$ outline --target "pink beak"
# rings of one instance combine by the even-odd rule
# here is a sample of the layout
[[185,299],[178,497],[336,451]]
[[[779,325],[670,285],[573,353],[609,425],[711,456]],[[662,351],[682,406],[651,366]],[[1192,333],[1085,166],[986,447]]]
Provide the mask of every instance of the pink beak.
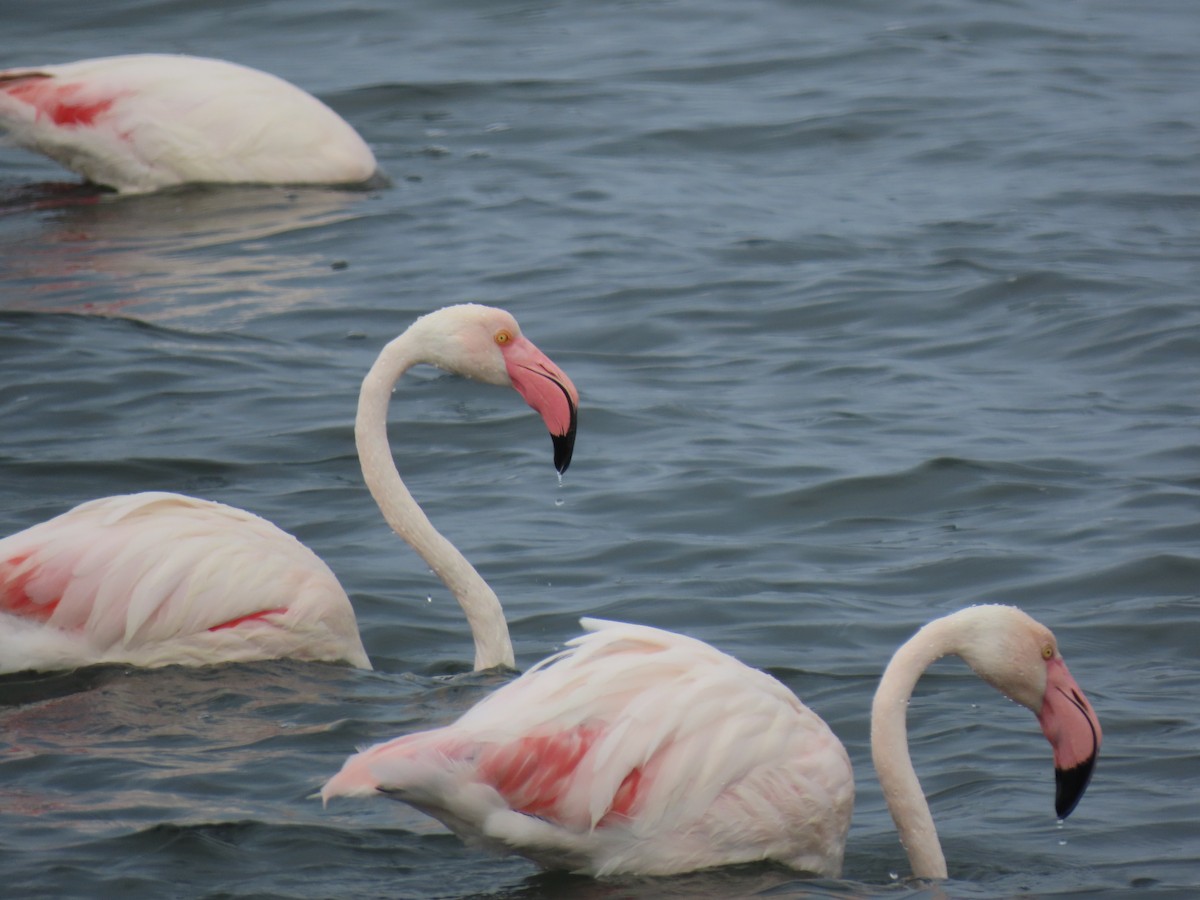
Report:
[[566,374],[523,335],[501,347],[509,377],[514,387],[531,407],[541,415],[551,435],[554,447],[554,465],[559,473],[565,472],[571,461],[577,426],[578,392]]
[[1056,777],[1056,812],[1060,819],[1068,816],[1080,800],[1091,778],[1102,737],[1099,721],[1089,702],[1070,673],[1061,657],[1056,656],[1047,662],[1047,682],[1041,710],[1038,716],[1043,732],[1053,748]]

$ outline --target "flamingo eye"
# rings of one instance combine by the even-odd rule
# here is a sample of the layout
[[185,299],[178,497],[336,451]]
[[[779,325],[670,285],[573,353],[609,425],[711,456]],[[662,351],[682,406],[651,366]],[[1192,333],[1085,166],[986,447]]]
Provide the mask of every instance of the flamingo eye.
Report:
[[512,333],[506,329],[502,329],[494,335],[495,343],[502,346],[508,343],[512,340]]
[[1054,654],[1054,647],[1050,644],[1045,644],[1042,649],[1041,654],[1044,660],[1049,660],[1053,658]]

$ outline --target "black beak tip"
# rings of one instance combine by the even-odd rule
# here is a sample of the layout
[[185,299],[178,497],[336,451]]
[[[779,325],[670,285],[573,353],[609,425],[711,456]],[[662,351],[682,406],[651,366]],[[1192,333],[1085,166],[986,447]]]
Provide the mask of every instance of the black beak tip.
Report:
[[554,465],[560,475],[566,472],[572,459],[577,427],[577,408],[568,395],[568,403],[570,407],[570,417],[569,426],[565,434],[559,435],[551,434],[554,450]]
[[1087,761],[1069,769],[1056,769],[1056,813],[1059,819],[1065,819],[1074,809],[1082,797],[1090,781],[1095,766],[1096,756],[1092,755]]
[[554,449],[554,465],[559,474],[565,473],[572,459],[575,435],[573,427],[566,435],[551,435]]

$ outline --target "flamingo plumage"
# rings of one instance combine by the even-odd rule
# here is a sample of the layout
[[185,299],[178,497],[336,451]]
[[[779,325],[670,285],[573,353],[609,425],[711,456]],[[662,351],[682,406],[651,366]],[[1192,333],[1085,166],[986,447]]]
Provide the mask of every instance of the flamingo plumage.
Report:
[[222,60],[165,54],[138,54],[0,71],[0,130],[6,131],[11,142],[51,158],[95,184],[123,193],[141,193],[181,184],[218,183],[357,185],[377,180],[378,165],[370,148],[354,129],[320,100],[274,75]]
[[[94,500],[0,541],[0,672],[59,669],[101,663],[122,663],[142,666],[193,665],[283,657],[342,662],[369,669],[349,597],[327,565],[296,539],[264,519],[224,504],[168,493],[141,493]],[[462,605],[473,634],[477,669],[515,664],[500,600],[465,558],[434,528],[404,485],[394,463],[386,432],[387,405],[394,386],[408,368],[424,362],[482,382],[515,388],[542,417],[554,442],[556,468],[561,472],[571,463],[579,395],[567,376],[522,334],[511,313],[466,303],[429,313],[384,347],[362,383],[355,432],[364,479],[388,523],[439,575]]]
[[[586,634],[472,708],[452,725],[383,742],[353,755],[321,791],[324,801],[340,796],[390,796],[437,818],[471,845],[527,857],[543,867],[599,876],[622,874],[664,875],[764,859],[829,878],[840,875],[854,796],[853,774],[845,749],[826,724],[776,680],[693,638],[644,626],[584,619]],[[1014,607],[979,605],[931,622],[899,650],[881,680],[873,711],[874,752],[879,776],[917,877],[947,877],[940,845],[908,754],[903,720],[916,678],[939,655],[959,654],[988,682],[1037,713],[1052,747],[1059,776],[1058,814],[1067,816],[1086,788],[1102,735],[1095,714],[1065,667],[1050,631]]]

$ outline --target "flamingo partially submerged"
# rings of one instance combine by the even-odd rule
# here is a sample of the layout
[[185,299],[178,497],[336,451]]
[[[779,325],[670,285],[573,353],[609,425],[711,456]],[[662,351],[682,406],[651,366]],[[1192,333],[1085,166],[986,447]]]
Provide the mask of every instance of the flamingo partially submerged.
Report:
[[[662,875],[768,859],[802,871],[837,878],[841,869],[855,790],[847,752],[826,724],[777,681],[698,640],[648,627],[584,619],[585,636],[488,697],[449,726],[391,740],[354,754],[321,791],[324,801],[340,796],[390,796],[432,815],[473,846],[525,856],[544,867],[600,876],[620,874]],[[946,878],[947,871],[932,817],[907,751],[906,714],[916,680],[933,660],[958,654],[986,681],[1035,713],[1053,750],[1058,783],[1057,815],[1068,816],[1087,787],[1102,737],[1098,718],[1064,664],[1051,631],[1015,607],[989,605],[968,608],[928,623],[897,651],[881,679],[872,711],[872,748],[878,776],[916,877]]]
[[0,70],[0,127],[16,145],[44,154],[93,183],[124,193],[142,193],[181,184],[215,183],[358,185],[381,180],[374,154],[355,130],[320,100],[276,76],[227,61],[170,54],[143,54],[100,58],[62,64]]
[[[100,663],[124,663],[142,666],[191,665],[283,657],[340,662],[370,668],[349,599],[329,567],[295,538],[261,518],[222,504],[169,493],[145,493],[97,499],[0,541],[0,672],[58,669]],[[416,550],[459,600],[473,633],[476,669],[515,665],[500,600],[467,560],[434,528],[405,487],[393,461],[386,430],[387,408],[393,387],[407,369],[423,362],[492,385],[514,387],[543,419],[553,438],[555,468],[565,472],[573,452],[578,395],[570,379],[521,332],[514,318],[503,310],[466,303],[427,314],[384,347],[361,385],[355,433],[364,480],[390,526]]]

